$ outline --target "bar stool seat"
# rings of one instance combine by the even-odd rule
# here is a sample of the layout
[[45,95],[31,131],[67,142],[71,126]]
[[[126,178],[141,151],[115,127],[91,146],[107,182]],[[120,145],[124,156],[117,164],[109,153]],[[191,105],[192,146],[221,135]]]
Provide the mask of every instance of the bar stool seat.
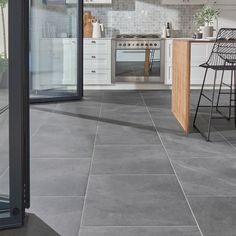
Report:
[[[206,63],[204,63],[199,66],[200,67],[207,68],[215,70],[222,70],[220,71],[225,70],[231,70],[229,71],[234,70],[236,70],[236,65],[210,65]],[[235,61],[234,63],[236,63]]]

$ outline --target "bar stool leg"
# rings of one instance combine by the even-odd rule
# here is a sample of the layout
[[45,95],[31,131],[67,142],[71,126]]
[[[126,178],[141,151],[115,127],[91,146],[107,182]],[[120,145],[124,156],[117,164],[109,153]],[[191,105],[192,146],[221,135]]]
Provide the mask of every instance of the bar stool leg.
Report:
[[214,82],[212,95],[211,108],[209,120],[208,127],[207,141],[210,141],[210,136],[211,128],[212,118],[214,105],[215,93],[216,82],[217,76],[217,72],[219,71],[215,70]]
[[236,128],[236,70],[234,70],[234,114],[235,126]]
[[221,94],[223,82],[225,70],[223,70],[222,73],[221,81],[220,85],[219,92],[217,100],[216,109],[219,113],[221,113],[219,109],[218,109],[220,97],[221,97]]
[[205,72],[205,73],[202,85],[200,94],[197,107],[195,114],[193,123],[193,127],[196,128],[196,126],[195,126],[198,113],[201,100],[204,88],[207,75],[208,71],[208,67]]
[[232,104],[233,98],[232,100],[233,90],[233,82],[234,72],[232,69],[231,74],[231,78],[230,93],[230,98],[229,111],[229,115],[228,119],[230,122],[231,118],[232,108]]

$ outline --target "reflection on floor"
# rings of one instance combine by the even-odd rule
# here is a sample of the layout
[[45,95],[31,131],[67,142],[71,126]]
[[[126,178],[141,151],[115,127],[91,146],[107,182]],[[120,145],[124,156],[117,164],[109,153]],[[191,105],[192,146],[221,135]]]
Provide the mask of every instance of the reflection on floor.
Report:
[[[190,135],[186,137],[170,111],[170,92],[166,91],[86,91],[84,101],[53,104],[37,105],[32,106],[31,113],[31,183],[32,205],[30,212],[34,213],[62,236],[195,236],[234,236],[236,231],[236,164],[236,132],[232,124],[222,120],[215,121],[212,135],[213,143],[208,143],[197,133],[193,129]],[[195,108],[198,92],[193,92],[191,104],[192,112]],[[203,110],[200,122],[204,129],[206,116]]]

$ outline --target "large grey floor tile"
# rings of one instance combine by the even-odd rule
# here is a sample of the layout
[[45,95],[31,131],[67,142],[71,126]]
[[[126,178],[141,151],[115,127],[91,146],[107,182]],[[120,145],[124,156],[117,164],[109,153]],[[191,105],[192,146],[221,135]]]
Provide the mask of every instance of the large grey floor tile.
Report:
[[87,181],[90,164],[90,160],[85,158],[83,159],[52,159],[36,158],[31,161],[31,194],[34,196],[84,196],[87,184]]
[[65,116],[56,115],[51,117],[47,124],[42,125],[36,135],[32,138],[31,147],[31,154],[34,158],[34,156],[44,157],[42,156],[61,157],[81,157],[79,158],[87,157],[91,157],[93,148],[96,130],[97,121],[83,121],[76,118],[72,118]]
[[138,91],[105,91],[104,94],[103,100],[102,100],[104,104],[108,104],[110,103],[116,105],[129,105],[144,106],[143,100],[142,99]]
[[206,140],[199,134],[190,134],[189,136],[171,135],[161,135],[164,145],[166,148],[168,153],[171,158],[181,158],[210,157],[214,158],[215,157],[228,157],[230,158],[235,156],[235,149],[231,146],[218,134],[212,135],[212,137],[216,140],[212,142],[206,142]]
[[80,231],[80,232],[79,236],[200,236],[200,233],[197,227],[82,227]]
[[9,158],[5,158],[4,156],[4,158],[0,157],[0,178],[1,176],[8,167],[9,165]]
[[134,146],[136,147],[130,146],[118,145],[114,146],[108,145],[102,146],[96,146],[95,151],[92,168],[92,174],[173,174],[173,171],[164,149],[161,145],[149,146],[150,145]]
[[30,110],[30,133],[31,137],[35,135],[41,126],[46,123],[49,118],[52,114],[43,111],[37,110],[33,108],[33,109]]
[[5,113],[0,114],[0,152],[1,158],[8,158],[9,160],[9,115],[8,111],[3,112]]
[[172,226],[195,225],[193,218],[181,190],[176,179],[173,175],[161,175],[157,176],[151,175],[135,175],[131,176],[128,175],[124,176],[92,176],[90,180],[85,206],[84,216],[82,226],[143,226]]
[[31,235],[38,236],[60,236],[57,232],[50,227],[38,217],[36,215],[32,214],[27,214],[25,218],[24,226],[20,228],[3,230],[0,233],[1,236],[33,236]]
[[117,124],[114,124],[100,123],[98,131],[97,140],[97,144],[124,144],[128,145],[153,144],[160,144],[160,140],[156,133],[155,128],[152,126],[138,125],[134,123],[125,125],[122,123],[117,122]]
[[193,209],[193,210],[204,236],[235,236],[236,228],[236,198],[232,198],[208,197],[207,198],[203,197],[190,197],[190,203]]
[[146,107],[142,106],[143,107],[137,106],[130,106],[118,105],[110,104],[106,104],[102,106],[101,121],[109,123],[115,123],[118,121],[126,123],[128,123],[136,125],[140,124],[143,125],[152,126],[152,122],[148,113],[146,109]]
[[32,197],[31,202],[31,207],[29,211],[35,214],[40,218],[58,233],[62,236],[78,236],[79,230],[79,225],[80,223],[84,199],[79,197]]
[[172,162],[179,178],[183,186],[184,190],[187,195],[197,195],[228,196],[236,196],[236,157],[228,158],[223,157],[207,158],[193,158],[179,159]]

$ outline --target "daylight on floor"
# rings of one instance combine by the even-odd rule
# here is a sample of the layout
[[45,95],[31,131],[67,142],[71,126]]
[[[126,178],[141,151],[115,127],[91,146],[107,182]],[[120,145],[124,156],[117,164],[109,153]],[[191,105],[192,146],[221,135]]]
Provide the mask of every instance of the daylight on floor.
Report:
[[0,0],[0,236],[236,236],[236,44],[236,0],[16,0]]

